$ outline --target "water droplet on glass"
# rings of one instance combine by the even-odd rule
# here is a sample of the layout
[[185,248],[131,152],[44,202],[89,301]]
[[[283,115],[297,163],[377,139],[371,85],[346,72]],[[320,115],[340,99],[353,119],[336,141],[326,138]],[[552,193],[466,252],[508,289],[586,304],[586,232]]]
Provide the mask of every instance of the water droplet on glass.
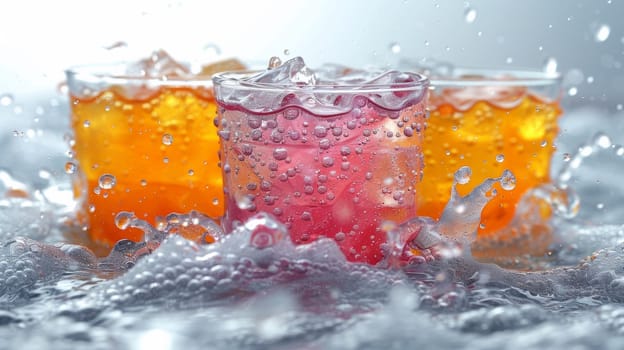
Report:
[[592,76],[588,76],[586,81],[587,81],[588,84],[592,84],[594,81],[594,77]]
[[287,56],[291,54],[290,53],[289,49],[284,49],[283,54]]
[[466,8],[464,15],[465,21],[468,23],[473,23],[476,19],[477,15],[477,11],[475,9],[471,8]]
[[578,93],[578,89],[577,88],[573,86],[568,89],[568,95],[570,96],[574,96]]
[[189,169],[188,171],[188,175],[191,176],[193,176],[195,173],[193,169]]
[[543,68],[544,72],[549,74],[553,74],[557,72],[557,68],[558,64],[557,60],[553,57],[550,57],[545,60]]
[[346,237],[345,233],[341,231],[337,233],[336,232],[335,239],[335,240],[339,242],[343,241]]
[[424,43],[425,46],[429,46],[430,45],[429,41],[425,40]]
[[12,104],[14,100],[12,95],[10,94],[3,94],[1,95],[0,96],[0,105],[3,106],[8,106]]
[[147,180],[143,179],[141,179],[140,184],[142,184],[140,185],[144,187],[147,186],[148,183]]
[[171,145],[173,142],[173,136],[169,134],[164,134],[162,137],[162,143],[167,146]]
[[509,191],[514,189],[516,186],[516,179],[514,175],[511,171],[506,169],[507,170],[504,170],[500,180],[501,187],[505,190]]
[[85,120],[83,123],[83,127],[87,128],[90,127],[90,122],[89,120]]
[[607,40],[610,34],[610,27],[605,24],[601,24],[595,32],[594,37],[597,42],[603,42]]
[[499,163],[501,163],[505,160],[505,156],[502,154],[498,154],[496,157],[496,161]]
[[276,56],[274,56],[269,59],[268,68],[270,70],[278,67],[281,66],[282,62],[280,58]]
[[506,63],[509,64],[513,63],[513,58],[511,57],[507,57],[506,59]]
[[620,111],[623,109],[623,105],[621,104],[617,104],[616,107],[617,110]]
[[395,42],[390,44],[390,50],[393,54],[397,54],[400,53],[401,49],[400,44]]
[[114,187],[116,183],[116,179],[114,175],[108,174],[104,174],[99,178],[98,183],[100,188],[108,190],[113,188]]
[[597,203],[596,206],[597,209],[600,210],[604,209],[604,203]]
[[219,205],[219,199],[217,198],[213,198],[212,203],[212,204],[216,206],[217,205]]
[[459,184],[465,184],[469,182],[470,181],[470,177],[472,172],[470,167],[466,166],[463,166],[455,172],[454,177],[455,181]]
[[68,174],[74,174],[75,172],[77,167],[76,166],[73,162],[67,162],[65,165],[65,172]]
[[287,158],[288,154],[287,149],[285,148],[276,148],[273,152],[273,157],[277,160],[284,160]]

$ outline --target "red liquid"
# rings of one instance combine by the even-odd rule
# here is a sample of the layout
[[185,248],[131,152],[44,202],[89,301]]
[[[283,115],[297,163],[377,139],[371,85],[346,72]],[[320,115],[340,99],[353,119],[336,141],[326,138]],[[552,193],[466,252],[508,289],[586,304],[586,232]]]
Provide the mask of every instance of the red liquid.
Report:
[[219,111],[222,165],[224,176],[226,213],[224,223],[226,230],[230,230],[240,222],[261,211],[273,214],[289,228],[291,239],[297,244],[309,243],[321,237],[334,238],[348,260],[375,264],[383,258],[381,246],[386,240],[386,232],[380,227],[385,221],[401,222],[416,215],[415,186],[420,179],[423,165],[421,143],[424,126],[424,103],[417,103],[398,112],[385,110],[368,101],[361,107],[337,116],[318,116],[298,107],[291,107],[275,112],[258,115],[237,106],[220,105]]

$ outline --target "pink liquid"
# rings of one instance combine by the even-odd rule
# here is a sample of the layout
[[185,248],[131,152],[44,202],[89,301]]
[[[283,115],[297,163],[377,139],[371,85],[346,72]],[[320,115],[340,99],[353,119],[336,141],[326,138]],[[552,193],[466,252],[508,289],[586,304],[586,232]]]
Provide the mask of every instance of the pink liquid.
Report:
[[289,228],[291,239],[298,244],[308,243],[321,237],[335,239],[348,260],[375,264],[383,258],[382,245],[386,240],[386,233],[382,226],[386,221],[400,223],[416,215],[415,187],[421,176],[423,166],[421,144],[424,127],[424,102],[418,102],[399,111],[391,111],[380,107],[366,99],[357,97],[353,109],[343,114],[331,116],[316,115],[296,105],[261,114],[252,112],[240,106],[220,103],[219,114],[219,134],[221,138],[221,164],[224,176],[226,213],[223,223],[228,231],[257,212],[272,213]]

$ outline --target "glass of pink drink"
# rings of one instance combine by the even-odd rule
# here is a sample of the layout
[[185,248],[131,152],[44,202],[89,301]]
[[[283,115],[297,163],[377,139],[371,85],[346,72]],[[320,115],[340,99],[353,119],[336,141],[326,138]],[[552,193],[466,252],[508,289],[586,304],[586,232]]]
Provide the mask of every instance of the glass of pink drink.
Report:
[[333,66],[314,74],[298,56],[279,66],[260,72],[226,72],[213,76],[218,112],[218,126],[221,143],[220,152],[224,186],[226,211],[222,223],[228,232],[257,212],[271,213],[289,228],[292,240],[297,244],[309,243],[321,237],[333,238],[348,260],[375,264],[383,258],[382,245],[386,240],[385,224],[402,222],[416,215],[415,186],[421,180],[423,163],[421,143],[425,125],[427,79],[421,75],[394,71],[377,74],[354,71]]

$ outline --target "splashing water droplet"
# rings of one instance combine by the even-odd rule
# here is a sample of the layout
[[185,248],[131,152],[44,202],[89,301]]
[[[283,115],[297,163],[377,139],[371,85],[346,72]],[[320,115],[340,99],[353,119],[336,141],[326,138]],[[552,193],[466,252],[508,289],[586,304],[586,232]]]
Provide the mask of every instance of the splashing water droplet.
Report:
[[276,56],[274,56],[269,59],[268,68],[269,70],[274,69],[282,65],[282,62],[280,58]]
[[390,44],[390,51],[394,54],[396,54],[400,53],[401,49],[401,46],[396,42]]
[[509,170],[507,169],[503,171],[503,172],[500,179],[500,183],[502,188],[507,191],[513,190],[516,186],[516,179],[515,175]]
[[67,162],[65,165],[65,172],[68,174],[74,174],[75,172],[77,167],[76,166],[73,162]]
[[594,136],[593,143],[597,146],[603,149],[607,149],[611,147],[612,143],[610,137],[605,134],[601,133],[599,133]]
[[108,174],[104,174],[99,178],[98,183],[100,188],[108,190],[113,188],[114,187],[116,183],[116,179],[114,175]]
[[577,95],[578,91],[578,89],[577,88],[573,86],[568,89],[568,94],[569,96],[573,96]]
[[465,12],[464,13],[464,18],[467,24],[468,23],[474,23],[477,17],[477,12],[475,9],[471,8],[466,8]]
[[167,146],[170,146],[173,142],[173,136],[169,134],[164,134],[162,137],[162,143]]
[[116,216],[115,219],[115,224],[119,229],[124,230],[128,228],[132,222],[132,221],[136,219],[136,217],[133,212],[120,211]]
[[505,156],[502,154],[498,154],[496,157],[496,161],[499,163],[501,163],[505,160]]
[[0,105],[3,106],[8,106],[12,104],[14,100],[13,96],[10,94],[3,94],[1,95],[0,96]]
[[552,74],[556,73],[557,71],[558,64],[557,60],[553,57],[550,57],[545,60],[543,69],[545,73]]
[[610,26],[605,24],[601,24],[595,32],[594,37],[597,42],[603,42],[607,40],[610,34]]
[[461,184],[465,184],[469,182],[472,173],[471,168],[467,166],[463,166],[455,172],[454,177],[456,183]]

